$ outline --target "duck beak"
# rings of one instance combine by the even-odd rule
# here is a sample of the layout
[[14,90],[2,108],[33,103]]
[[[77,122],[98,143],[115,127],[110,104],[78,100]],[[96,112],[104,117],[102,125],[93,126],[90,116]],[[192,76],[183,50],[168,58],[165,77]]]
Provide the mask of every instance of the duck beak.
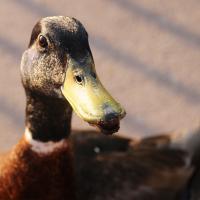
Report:
[[77,115],[85,121],[92,125],[97,126],[103,133],[107,134],[111,134],[118,131],[120,126],[120,120],[126,115],[125,111],[122,107],[107,91],[101,83],[96,73],[93,60],[91,56],[86,56],[85,58],[78,61],[76,61],[70,57],[68,60],[68,64],[65,77],[64,83],[61,89],[64,96],[70,104]]

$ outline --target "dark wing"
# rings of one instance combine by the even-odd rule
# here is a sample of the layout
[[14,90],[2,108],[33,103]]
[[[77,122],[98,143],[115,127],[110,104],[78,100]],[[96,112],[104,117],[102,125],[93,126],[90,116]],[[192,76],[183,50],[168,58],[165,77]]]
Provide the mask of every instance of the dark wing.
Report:
[[166,136],[153,137],[139,141],[134,141],[129,139],[118,137],[111,137],[103,136],[97,133],[91,132],[77,132],[71,136],[75,154],[75,161],[78,192],[79,199],[96,200],[130,200],[159,199],[168,200],[180,198],[180,195],[193,171],[187,162],[188,154],[182,150],[170,148],[170,139]]

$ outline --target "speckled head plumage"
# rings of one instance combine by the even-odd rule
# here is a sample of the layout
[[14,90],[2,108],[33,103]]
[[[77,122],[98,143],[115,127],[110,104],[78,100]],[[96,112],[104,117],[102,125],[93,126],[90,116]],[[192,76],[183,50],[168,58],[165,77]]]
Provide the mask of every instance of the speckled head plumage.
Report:
[[[32,32],[28,50],[25,51],[23,55],[21,65],[21,69],[22,81],[25,88],[26,89],[37,92],[41,94],[62,98],[63,96],[61,92],[60,88],[64,81],[67,64],[67,54],[76,59],[83,57],[88,53],[92,57],[88,42],[88,36],[86,31],[82,24],[77,20],[73,18],[60,16],[54,17],[49,17],[41,19],[34,27]],[[46,44],[41,44],[40,37],[43,37],[43,43],[46,42]]]
[[[111,96],[105,89],[101,83],[96,73],[93,59],[88,40],[88,35],[83,25],[77,20],[73,18],[60,16],[55,16],[53,17],[47,17],[42,19],[34,26],[28,48],[23,55],[21,65],[21,74],[22,80],[27,96],[40,96],[47,99],[45,102],[50,102],[50,99],[56,99],[55,101],[64,101],[70,104],[75,112],[85,121],[100,128],[102,132],[110,134],[118,131],[120,119],[125,115],[125,111]],[[44,109],[49,112],[54,102],[54,101],[51,101],[51,106]],[[42,110],[41,106],[36,111]]]

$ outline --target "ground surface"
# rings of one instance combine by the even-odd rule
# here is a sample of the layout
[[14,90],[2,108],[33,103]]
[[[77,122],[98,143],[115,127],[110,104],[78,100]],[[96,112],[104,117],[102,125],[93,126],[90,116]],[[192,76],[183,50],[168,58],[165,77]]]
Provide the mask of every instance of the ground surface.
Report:
[[[16,142],[17,139],[22,135],[24,127],[24,118],[25,96],[20,82],[19,67],[22,52],[26,49],[29,39],[32,27],[38,19],[44,16],[55,15],[62,15],[73,16],[79,19],[85,26],[90,36],[90,42],[96,65],[97,71],[105,86],[111,91],[112,95],[118,99],[126,109],[128,114],[122,123],[120,133],[134,137],[136,135],[148,135],[162,131],[179,130],[185,128],[189,129],[195,127],[200,120],[200,11],[200,2],[196,0],[174,0],[172,1],[164,0],[61,0],[57,1],[49,0],[1,0],[0,3],[0,149],[6,149]],[[73,122],[73,127],[81,129],[91,128],[75,116]]]

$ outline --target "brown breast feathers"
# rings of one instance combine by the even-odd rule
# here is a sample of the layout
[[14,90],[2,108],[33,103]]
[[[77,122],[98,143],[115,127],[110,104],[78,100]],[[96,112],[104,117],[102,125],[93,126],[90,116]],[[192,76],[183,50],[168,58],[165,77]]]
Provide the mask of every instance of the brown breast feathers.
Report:
[[5,160],[1,165],[0,172],[0,200],[69,200],[75,200],[74,183],[73,169],[72,164],[73,162],[69,145],[65,148],[59,149],[48,155],[40,155],[32,151],[30,145],[23,138],[17,146],[13,149]]

